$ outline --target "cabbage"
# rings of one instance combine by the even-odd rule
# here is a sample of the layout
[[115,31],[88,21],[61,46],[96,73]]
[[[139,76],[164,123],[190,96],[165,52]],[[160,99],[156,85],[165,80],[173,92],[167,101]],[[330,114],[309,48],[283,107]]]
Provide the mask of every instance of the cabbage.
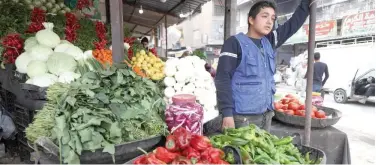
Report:
[[32,61],[31,60],[27,66],[27,75],[31,78],[35,77],[36,76],[42,75],[47,73],[48,69],[47,71],[47,67],[45,63],[46,62],[41,61],[33,60]]
[[25,39],[24,47],[25,51],[30,51],[32,47],[36,46],[37,44],[38,46],[38,42],[35,37],[32,37],[28,38],[26,41]]
[[74,72],[77,66],[77,62],[75,61],[73,57],[65,53],[58,53],[56,52],[52,54],[47,61],[47,67],[49,72],[55,75],[60,76],[62,73],[67,72]]
[[52,49],[43,45],[37,45],[33,47],[32,47],[30,51],[30,54],[29,54],[32,58],[34,60],[43,61],[47,61],[49,57],[53,52]]
[[30,61],[32,61],[32,58],[27,54],[29,53],[25,52],[23,53],[19,56],[17,58],[15,62],[16,67],[18,72],[23,73],[27,73],[27,67]]
[[57,76],[50,74],[46,73],[46,74],[39,75],[32,78],[32,84],[40,87],[47,87],[53,84],[58,80]]
[[61,74],[58,79],[58,82],[65,83],[70,83],[81,76],[82,75],[72,72],[65,72]]
[[60,42],[60,38],[57,34],[53,32],[53,27],[54,27],[53,23],[44,22],[43,25],[46,28],[42,30],[41,30],[36,33],[36,38],[38,42],[42,45],[44,45],[48,47],[53,48],[57,46]]

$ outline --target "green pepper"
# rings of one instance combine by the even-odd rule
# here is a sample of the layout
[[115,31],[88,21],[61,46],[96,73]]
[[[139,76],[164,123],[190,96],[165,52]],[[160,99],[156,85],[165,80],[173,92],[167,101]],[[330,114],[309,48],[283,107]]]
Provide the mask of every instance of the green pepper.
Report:
[[210,138],[211,142],[213,145],[214,146],[217,148],[223,148],[225,146],[230,145],[231,141],[232,141],[232,137],[225,135],[216,135]]
[[256,156],[256,158],[254,160],[255,163],[262,164],[270,164],[272,160],[270,159],[271,158],[265,155],[258,155],[260,156]]
[[231,145],[238,146],[242,146],[247,144],[248,142],[249,141],[240,138],[234,137],[232,137],[231,141]]
[[250,140],[250,141],[255,139],[256,138],[254,130],[251,130],[243,132],[241,136],[243,139]]
[[300,163],[298,162],[291,162],[287,164],[291,165],[300,165]]
[[291,162],[298,162],[298,161],[294,156],[286,155],[286,158]]
[[290,162],[290,160],[286,157],[288,156],[282,153],[279,153],[279,155],[280,163],[285,164],[291,163]]
[[224,130],[224,134],[227,135],[231,136],[232,137],[241,137],[242,133],[242,132],[234,128],[228,128]]
[[254,162],[252,158],[249,154],[244,147],[239,147],[241,156],[243,163],[244,164],[249,164]]
[[275,141],[274,142],[273,144],[277,146],[281,145],[285,145],[291,143],[293,139],[291,136],[287,136],[289,137],[285,137],[279,140]]
[[257,139],[256,140],[256,146],[257,146],[261,148],[267,152],[267,153],[271,153],[272,151],[270,150],[272,150],[270,146],[266,143],[264,139],[259,138]]
[[251,153],[250,151],[252,158],[255,158],[256,151],[255,146],[251,143],[248,144],[248,146],[250,147]]

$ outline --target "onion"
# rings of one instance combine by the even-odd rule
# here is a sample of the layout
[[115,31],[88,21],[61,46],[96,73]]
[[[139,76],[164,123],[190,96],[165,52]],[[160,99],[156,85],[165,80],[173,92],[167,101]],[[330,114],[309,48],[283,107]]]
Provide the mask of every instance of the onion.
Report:
[[47,8],[44,6],[42,6],[41,9],[45,11],[47,11]]
[[60,10],[61,8],[57,3],[55,6],[55,9]]
[[54,4],[57,2],[54,0],[50,0],[48,1]]
[[40,2],[44,4],[45,2],[46,4],[46,0],[39,0]]
[[34,6],[33,5],[29,5],[28,8],[32,10],[33,8],[34,10]]
[[62,9],[65,7],[65,4],[62,2],[60,3],[59,4]]
[[29,5],[32,4],[32,0],[24,0],[25,4]]

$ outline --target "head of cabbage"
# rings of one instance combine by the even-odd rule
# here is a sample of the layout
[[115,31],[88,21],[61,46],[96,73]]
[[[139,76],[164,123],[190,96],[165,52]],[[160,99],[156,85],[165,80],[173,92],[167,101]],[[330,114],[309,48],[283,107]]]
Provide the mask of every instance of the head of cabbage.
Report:
[[66,72],[73,72],[76,70],[77,64],[77,63],[73,57],[65,53],[60,53],[56,52],[52,54],[47,61],[47,67],[49,72],[53,74],[58,76],[63,73]]

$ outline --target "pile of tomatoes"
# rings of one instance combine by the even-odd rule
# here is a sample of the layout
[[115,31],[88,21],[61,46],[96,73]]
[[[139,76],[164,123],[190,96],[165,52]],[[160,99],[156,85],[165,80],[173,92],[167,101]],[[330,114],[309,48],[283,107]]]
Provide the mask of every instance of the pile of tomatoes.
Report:
[[[301,116],[304,117],[306,113],[305,114],[306,111],[305,104],[300,103],[298,99],[294,96],[290,94],[288,94],[282,99],[278,102],[274,102],[274,106],[275,110],[281,112],[285,113],[289,115]],[[316,118],[323,119],[327,118],[327,117],[324,111],[320,110],[319,110],[313,105],[312,104],[311,116],[312,118]]]

